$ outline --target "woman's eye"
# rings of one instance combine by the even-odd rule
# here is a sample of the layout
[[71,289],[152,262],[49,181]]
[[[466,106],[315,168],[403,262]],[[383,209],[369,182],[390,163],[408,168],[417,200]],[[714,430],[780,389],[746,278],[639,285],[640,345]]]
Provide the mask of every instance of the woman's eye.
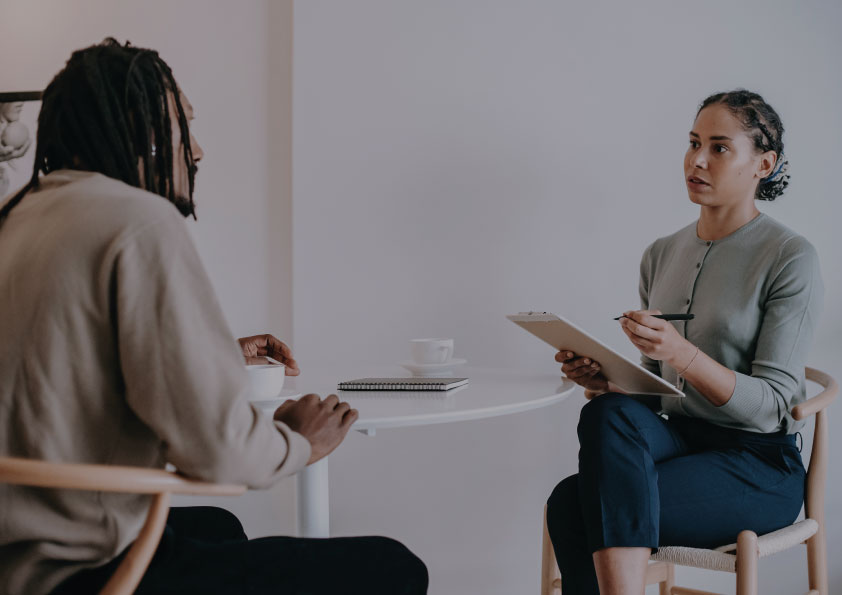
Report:
[[699,143],[698,142],[694,140],[691,140],[689,141],[690,147],[694,148],[694,149],[699,147]]
[[725,145],[717,144],[714,148],[715,152],[722,153],[726,152],[728,149]]

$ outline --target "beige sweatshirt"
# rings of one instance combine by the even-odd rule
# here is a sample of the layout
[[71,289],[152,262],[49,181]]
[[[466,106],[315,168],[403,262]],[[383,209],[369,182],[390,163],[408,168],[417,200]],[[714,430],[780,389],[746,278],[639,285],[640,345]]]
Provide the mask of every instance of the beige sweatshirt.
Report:
[[[186,475],[205,480],[264,487],[303,468],[311,453],[307,439],[259,412],[246,400],[247,381],[242,354],[228,327],[181,215],[167,200],[98,174],[63,169],[45,177],[39,190],[26,196],[0,227],[0,455],[59,462],[94,463],[161,468],[169,461]],[[46,593],[77,570],[107,562],[126,548],[137,535],[151,501],[147,496],[26,488],[0,484],[0,593],[6,595]]]

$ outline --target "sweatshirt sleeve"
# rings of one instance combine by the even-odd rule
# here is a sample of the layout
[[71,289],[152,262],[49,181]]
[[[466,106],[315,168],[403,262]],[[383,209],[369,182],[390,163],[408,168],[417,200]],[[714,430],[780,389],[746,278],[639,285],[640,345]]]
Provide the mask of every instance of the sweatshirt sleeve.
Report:
[[[641,259],[640,268],[639,293],[641,310],[649,310],[649,292],[651,283],[652,267],[652,256],[651,254],[654,244],[650,244],[645,250]],[[657,376],[661,376],[661,371],[659,362],[641,353],[641,366]]]
[[247,379],[243,358],[230,331],[182,217],[166,203],[153,218],[122,238],[116,251],[111,280],[115,326],[128,407],[162,440],[167,459],[186,475],[208,481],[242,483],[252,487],[265,487],[305,466],[311,451],[307,439],[258,411],[247,399]]
[[789,410],[792,399],[803,383],[804,371],[814,332],[823,303],[823,283],[821,278],[817,253],[811,244],[803,238],[795,237],[783,244],[765,302],[762,306],[763,312],[750,374],[737,371],[734,392],[728,401],[719,408],[723,413],[749,427],[761,432],[771,432],[776,430]]

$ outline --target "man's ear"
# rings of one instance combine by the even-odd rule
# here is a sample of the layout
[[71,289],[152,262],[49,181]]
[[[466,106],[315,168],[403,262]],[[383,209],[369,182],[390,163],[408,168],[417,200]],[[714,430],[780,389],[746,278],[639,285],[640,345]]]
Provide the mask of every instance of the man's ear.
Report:
[[770,150],[761,154],[756,173],[757,177],[761,179],[768,177],[773,172],[777,162],[778,156],[776,152]]

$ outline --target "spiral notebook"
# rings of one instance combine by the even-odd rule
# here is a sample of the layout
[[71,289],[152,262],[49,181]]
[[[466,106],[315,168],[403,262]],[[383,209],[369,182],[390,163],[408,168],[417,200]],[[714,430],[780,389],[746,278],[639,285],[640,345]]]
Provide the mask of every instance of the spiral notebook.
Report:
[[414,378],[364,378],[341,382],[337,385],[339,390],[354,390],[371,391],[375,390],[394,391],[446,391],[467,384],[469,378],[424,378],[416,377]]

